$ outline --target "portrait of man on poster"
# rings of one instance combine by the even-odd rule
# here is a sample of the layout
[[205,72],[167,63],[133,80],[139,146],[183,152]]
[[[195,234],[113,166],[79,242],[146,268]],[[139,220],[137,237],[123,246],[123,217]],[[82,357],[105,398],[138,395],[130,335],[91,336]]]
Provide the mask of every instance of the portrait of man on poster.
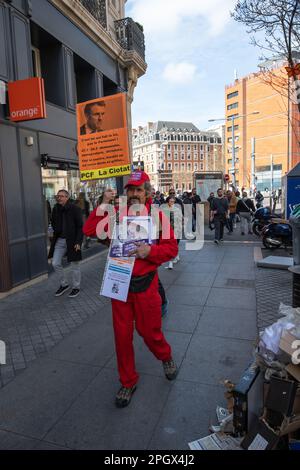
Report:
[[84,114],[86,121],[80,128],[80,135],[86,135],[100,132],[104,131],[104,118],[106,111],[106,105],[104,101],[97,102],[87,103],[84,108]]

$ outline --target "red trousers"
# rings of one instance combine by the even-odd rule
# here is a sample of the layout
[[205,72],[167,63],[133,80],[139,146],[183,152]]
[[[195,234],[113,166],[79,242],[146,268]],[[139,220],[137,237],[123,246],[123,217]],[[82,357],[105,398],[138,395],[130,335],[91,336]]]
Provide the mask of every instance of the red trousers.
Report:
[[156,358],[162,361],[167,361],[171,359],[171,347],[167,342],[161,330],[162,323],[161,314],[161,298],[158,291],[158,276],[156,274],[150,286],[146,291],[139,293],[129,293],[127,303],[116,300],[112,300],[113,321],[115,340],[115,344],[120,380],[121,384],[125,387],[131,387],[137,383],[139,376],[136,371],[135,366],[135,360],[133,342],[134,324],[137,331]]

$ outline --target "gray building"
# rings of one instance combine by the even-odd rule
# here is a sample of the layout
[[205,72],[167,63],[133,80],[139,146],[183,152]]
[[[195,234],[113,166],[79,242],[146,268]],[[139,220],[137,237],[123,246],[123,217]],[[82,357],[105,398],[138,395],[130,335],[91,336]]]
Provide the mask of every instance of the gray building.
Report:
[[191,122],[158,121],[156,122],[148,122],[147,126],[133,129],[133,161],[137,167],[142,165],[150,177],[152,186],[166,193],[172,186],[177,192],[191,191],[194,184],[194,177],[195,173],[208,171],[223,171],[223,149],[222,138],[219,133],[211,130],[204,131],[199,129]]
[[[74,199],[83,190],[92,199],[107,181],[80,183],[76,150],[76,103],[121,92],[127,92],[128,123],[131,128],[131,103],[138,78],[146,72],[144,38],[142,27],[129,18],[124,18],[124,0],[0,0],[0,80],[5,87],[8,82],[39,76],[44,79],[47,114],[47,119],[14,123],[9,120],[9,104],[0,104],[0,294],[46,274],[48,270],[47,255],[47,240],[48,210],[55,202],[56,189],[67,188]],[[110,181],[109,185],[116,185],[116,181]]]

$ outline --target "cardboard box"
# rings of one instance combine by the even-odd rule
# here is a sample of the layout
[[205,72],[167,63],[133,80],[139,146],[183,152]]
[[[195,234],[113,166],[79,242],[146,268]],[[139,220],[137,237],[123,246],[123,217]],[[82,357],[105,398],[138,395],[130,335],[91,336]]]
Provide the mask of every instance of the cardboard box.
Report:
[[275,449],[277,445],[280,438],[277,433],[274,432],[263,419],[256,419],[251,428],[241,443],[241,447],[246,450],[270,450]]

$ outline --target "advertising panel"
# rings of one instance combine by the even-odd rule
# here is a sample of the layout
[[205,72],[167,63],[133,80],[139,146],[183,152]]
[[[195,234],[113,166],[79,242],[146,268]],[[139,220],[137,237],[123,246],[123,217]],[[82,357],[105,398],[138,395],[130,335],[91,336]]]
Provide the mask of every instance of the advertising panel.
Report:
[[131,173],[131,167],[129,149],[126,106],[126,94],[122,93],[116,95],[108,96],[77,104],[77,119],[78,149],[79,163],[82,181],[94,180],[98,179],[122,176]]

